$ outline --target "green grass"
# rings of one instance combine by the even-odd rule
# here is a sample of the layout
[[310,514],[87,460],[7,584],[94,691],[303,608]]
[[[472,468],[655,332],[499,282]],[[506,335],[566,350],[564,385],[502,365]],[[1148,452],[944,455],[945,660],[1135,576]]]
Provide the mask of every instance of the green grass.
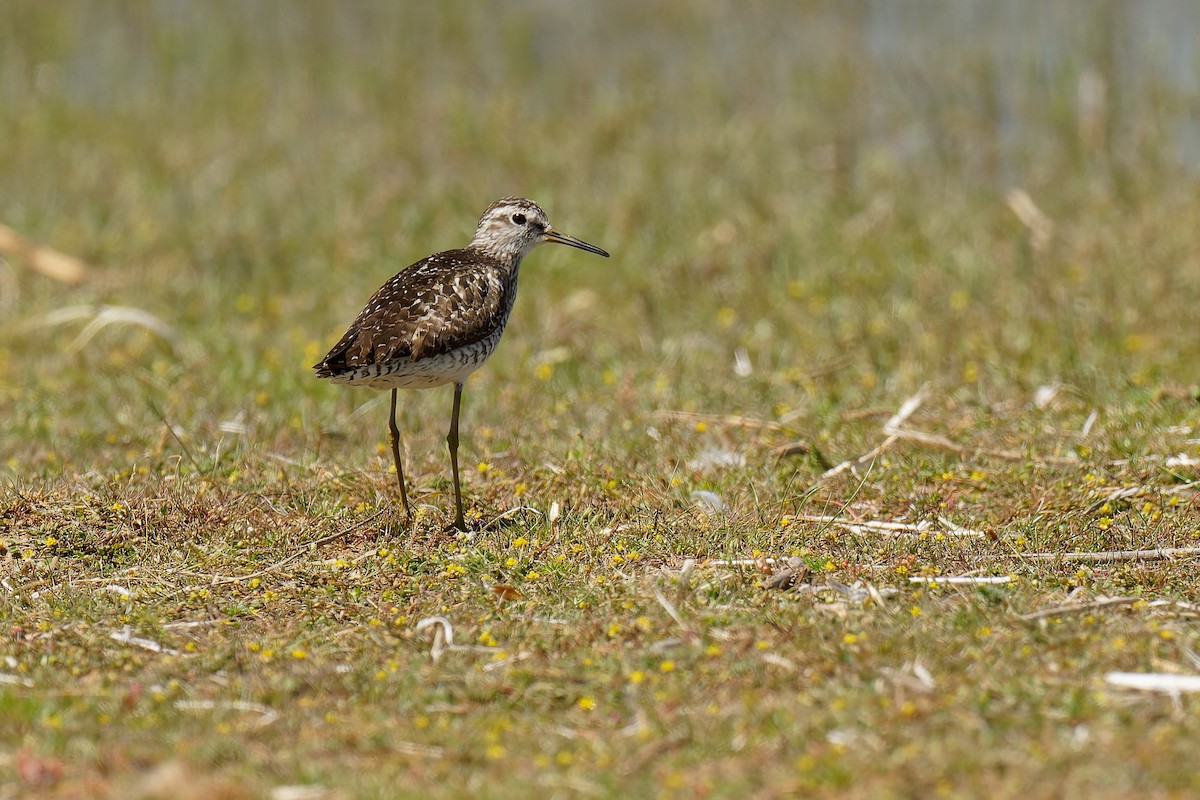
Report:
[[[454,4],[177,4],[16,2],[0,20],[0,223],[90,262],[89,280],[73,288],[38,275],[13,253],[0,263],[0,548],[0,797],[279,797],[277,787],[315,786],[313,797],[1180,796],[1200,790],[1193,761],[1200,720],[1196,698],[1133,694],[1106,685],[1108,671],[1197,672],[1196,560],[1036,560],[1029,555],[1200,546],[1194,488],[1197,445],[1200,187],[1175,148],[1198,99],[1150,60],[1131,75],[1115,73],[1113,7],[1089,21],[1042,20],[1063,37],[1054,57],[1004,36],[940,36],[870,55],[868,8],[767,2],[728,12],[689,3],[490,9]],[[420,518],[405,526],[386,449],[386,395],[319,383],[309,370],[383,279],[424,254],[465,243],[482,208],[507,193],[533,196],[561,229],[611,250],[610,261],[557,247],[530,257],[504,345],[465,391],[462,452],[470,513],[493,526],[469,541],[442,534],[452,502],[445,445],[449,390],[404,394],[406,466]],[[906,424],[958,447],[901,438],[855,472],[823,473],[884,443],[886,419],[919,390],[926,398]],[[170,328],[166,336],[120,321],[80,338],[90,317],[55,323],[54,312],[74,306],[139,308]],[[813,573],[801,591],[771,591],[768,559],[803,558]],[[1076,89],[1087,68],[1109,81],[1108,104],[1081,118]],[[1023,188],[1054,226],[1040,242],[1005,200]],[[892,536],[811,520],[821,515],[926,526]],[[916,584],[911,578],[972,573],[1013,578],[999,585]],[[1026,621],[1030,612],[1107,597],[1138,600]],[[449,619],[457,647],[433,656],[428,617]],[[712,515],[693,498],[716,492],[727,510]]]

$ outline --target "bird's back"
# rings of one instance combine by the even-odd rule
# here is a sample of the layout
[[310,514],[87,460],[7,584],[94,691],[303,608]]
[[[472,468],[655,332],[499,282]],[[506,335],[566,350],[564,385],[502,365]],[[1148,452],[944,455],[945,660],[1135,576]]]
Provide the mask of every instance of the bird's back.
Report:
[[[477,366],[491,354],[505,325],[515,299],[517,268],[472,248],[446,251],[427,257],[395,275],[376,292],[340,340],[314,368],[318,377],[341,383],[364,383],[380,388],[435,385],[457,379],[463,365]],[[403,383],[406,373],[413,373],[418,380]]]

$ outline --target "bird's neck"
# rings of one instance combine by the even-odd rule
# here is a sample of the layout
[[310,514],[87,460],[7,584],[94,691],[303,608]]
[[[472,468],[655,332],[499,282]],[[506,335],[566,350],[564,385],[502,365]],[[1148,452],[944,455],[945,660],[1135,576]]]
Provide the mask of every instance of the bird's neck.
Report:
[[507,243],[484,240],[477,236],[467,248],[502,264],[515,274],[523,259],[527,255],[527,251]]

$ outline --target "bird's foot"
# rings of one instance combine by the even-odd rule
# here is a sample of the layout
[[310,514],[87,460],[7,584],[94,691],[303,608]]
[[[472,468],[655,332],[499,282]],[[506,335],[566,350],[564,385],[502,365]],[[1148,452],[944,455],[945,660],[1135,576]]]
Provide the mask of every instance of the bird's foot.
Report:
[[486,527],[482,520],[476,519],[472,519],[468,520],[464,517],[460,516],[443,529],[443,533],[452,534],[460,538],[473,539],[481,531]]

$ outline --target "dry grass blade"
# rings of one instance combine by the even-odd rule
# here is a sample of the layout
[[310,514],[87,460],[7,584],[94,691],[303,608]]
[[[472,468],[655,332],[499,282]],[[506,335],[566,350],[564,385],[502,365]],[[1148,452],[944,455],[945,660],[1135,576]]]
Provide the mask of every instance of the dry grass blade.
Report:
[[920,391],[910,397],[898,408],[897,412],[884,423],[883,430],[889,434],[899,430],[920,407],[923,404],[926,390],[923,386]]
[[1200,692],[1200,675],[1186,675],[1155,673],[1112,672],[1105,676],[1107,682],[1115,686],[1143,691],[1152,691],[1168,693]]
[[733,427],[738,427],[756,430],[781,431],[785,430],[785,426],[779,423],[738,415],[725,415],[673,410],[662,410],[654,412],[655,416],[676,420],[681,420]]
[[1160,548],[1141,550],[1054,553],[1050,552],[1028,553],[1011,553],[1010,557],[1034,561],[1150,561],[1195,556],[1200,555],[1200,547],[1186,547],[1184,548]]
[[1130,605],[1138,602],[1141,598],[1131,597],[1119,597],[1117,598],[1107,598],[1092,602],[1062,605],[1044,609],[1017,617],[1020,621],[1031,621],[1065,615],[1083,613],[1106,608]]
[[1156,486],[1147,484],[1143,485],[1116,487],[1105,490],[1097,489],[1091,492],[1099,497],[1088,508],[1088,513],[1094,513],[1106,504],[1115,501],[1145,496],[1168,495],[1181,495],[1196,489],[1200,482],[1192,481],[1185,483],[1167,487]]
[[671,601],[667,599],[659,588],[655,587],[653,591],[656,600],[681,629],[689,636],[692,634],[691,628],[682,617],[679,611]]
[[1009,207],[1021,222],[1029,231],[1029,238],[1031,246],[1036,250],[1043,250],[1050,242],[1053,236],[1054,224],[1050,219],[1036,204],[1026,190],[1017,188],[1010,191],[1006,198]]
[[1000,585],[1014,582],[1012,576],[913,576],[909,578],[909,583],[922,584],[971,585]]
[[81,259],[61,252],[52,248],[34,243],[25,238],[8,226],[0,225],[0,254],[16,257],[37,272],[64,283],[78,284],[86,278],[87,266]]
[[175,702],[175,707],[181,710],[196,711],[228,710],[258,714],[260,718],[255,722],[255,727],[264,727],[274,722],[279,716],[279,712],[262,704],[237,700],[228,701],[196,700],[180,700]]
[[898,440],[892,431],[902,425],[917,411],[923,402],[925,389],[921,390],[909,397],[883,425],[883,431],[888,434],[884,442],[870,451],[856,458],[844,461],[826,470],[813,485],[817,486],[846,471],[856,471],[860,467],[869,465],[893,444]]
[[126,627],[120,631],[110,632],[110,638],[120,643],[134,646],[151,652],[172,655],[179,655],[178,651],[163,645],[153,640],[147,638],[134,636],[130,628]]
[[87,318],[87,323],[68,347],[68,353],[76,353],[86,346],[99,331],[108,326],[116,324],[125,324],[134,325],[150,331],[172,343],[178,342],[178,334],[174,328],[154,315],[144,310],[130,307],[103,305],[99,306],[85,305],[77,305],[58,309],[35,318],[25,325],[27,329],[42,327],[56,327]]
[[[806,521],[837,526],[857,534],[874,533],[884,535],[917,535],[935,530],[931,521],[924,520],[914,523],[907,523],[879,520],[858,520],[848,519],[843,516],[825,515],[802,515],[795,518],[800,521]],[[975,538],[986,536],[983,532],[959,526],[940,517],[939,522],[945,527],[943,534]]]
[[21,686],[21,687],[30,688],[34,686],[34,682],[30,679],[19,676],[6,673],[0,673],[0,685]]
[[1080,461],[1076,457],[1036,455],[1016,451],[960,445],[942,436],[921,431],[905,429],[894,429],[890,432],[894,438],[912,442],[933,448],[945,450],[968,456],[982,456],[1011,461],[1023,461],[1064,466],[1078,465]]

